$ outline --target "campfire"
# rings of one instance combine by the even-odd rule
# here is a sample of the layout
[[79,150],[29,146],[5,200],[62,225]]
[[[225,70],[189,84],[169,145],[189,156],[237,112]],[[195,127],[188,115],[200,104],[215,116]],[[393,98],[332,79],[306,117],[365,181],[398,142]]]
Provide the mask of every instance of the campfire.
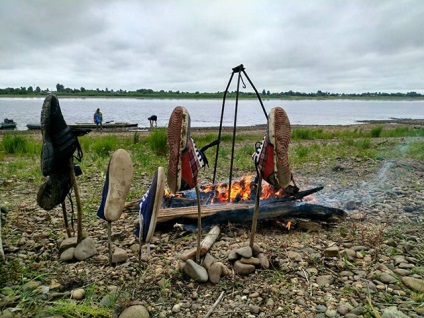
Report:
[[[230,203],[228,200],[228,183],[221,183],[214,185],[200,185],[200,198],[202,209],[202,227],[208,227],[229,221],[241,223],[252,220],[256,190],[256,185],[254,177],[248,176],[232,182]],[[316,199],[313,194],[323,189],[323,186],[302,191],[288,197],[283,191],[276,191],[268,183],[262,182],[262,193],[259,203],[259,219],[269,219],[280,217],[307,218],[321,220],[333,220],[338,222],[345,217],[345,212],[339,209],[316,204]],[[162,208],[159,213],[157,223],[178,223],[186,225],[188,230],[195,230],[197,217],[197,207],[196,194],[194,190],[190,190],[172,194],[165,189]],[[138,207],[137,201],[128,203],[125,209],[137,211]]]
[[[228,183],[223,182],[215,185],[200,185],[201,197],[201,205],[234,203],[235,204],[251,203],[255,200],[257,188],[257,182],[253,176],[245,176],[239,180],[232,182],[231,191],[229,191]],[[177,207],[194,205],[196,197],[194,190],[181,192],[174,195],[165,189],[164,201],[166,207]],[[266,182],[262,182],[262,188],[260,200],[288,197],[283,190],[276,190]],[[228,200],[229,193],[231,194],[230,200]]]

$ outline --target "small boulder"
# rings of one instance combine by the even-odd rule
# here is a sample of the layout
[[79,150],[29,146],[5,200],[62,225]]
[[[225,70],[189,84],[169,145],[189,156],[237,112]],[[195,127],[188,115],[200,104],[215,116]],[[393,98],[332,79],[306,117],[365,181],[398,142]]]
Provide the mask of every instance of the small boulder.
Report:
[[254,272],[255,270],[255,266],[250,264],[245,264],[239,261],[236,261],[234,264],[234,269],[237,274],[242,275],[247,275]]
[[80,242],[75,249],[74,253],[74,257],[79,261],[83,261],[97,254],[97,251],[94,240],[92,238],[88,237]]
[[74,260],[74,255],[75,247],[71,247],[63,251],[60,255],[60,260],[64,262],[69,262]]
[[208,281],[208,274],[206,269],[189,258],[185,263],[185,265],[183,269],[184,273],[195,280],[195,281],[203,283]]
[[248,258],[252,257],[253,253],[251,247],[249,246],[245,246],[236,250],[236,254],[237,254],[242,257]]
[[124,249],[117,247],[115,247],[112,257],[112,263],[117,264],[126,262],[128,258],[128,254],[127,253]]

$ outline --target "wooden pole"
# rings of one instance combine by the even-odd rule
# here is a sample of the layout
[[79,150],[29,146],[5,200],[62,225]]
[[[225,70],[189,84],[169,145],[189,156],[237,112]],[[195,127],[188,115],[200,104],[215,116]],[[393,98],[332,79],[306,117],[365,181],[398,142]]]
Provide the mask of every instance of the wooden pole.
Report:
[[82,240],[82,208],[78,187],[76,181],[75,173],[73,163],[71,158],[69,165],[70,163],[70,172],[71,180],[73,187],[76,200],[77,210],[77,244],[79,244]]
[[109,249],[108,255],[109,265],[112,265],[112,245],[111,232],[112,222],[108,221],[108,251]]
[[[140,226],[139,233],[139,247],[138,251],[139,261],[139,265],[141,265],[141,261],[142,245],[143,239],[144,223],[144,219],[142,223],[139,219],[139,228]],[[140,219],[140,216],[139,217]]]
[[1,222],[2,214],[0,209],[0,260],[4,260],[5,258],[4,250],[3,248],[2,241],[1,230],[2,224],[1,226],[2,220]]
[[64,224],[67,234],[68,238],[72,237],[71,232],[69,228],[69,224],[68,221],[66,208],[65,201],[63,201],[62,203],[61,201],[62,213],[63,211]]
[[257,188],[257,191],[255,201],[254,211],[252,221],[252,225],[250,239],[250,246],[253,250],[254,241],[254,237],[256,232],[258,215],[259,211],[259,202],[261,194],[262,186],[262,177],[259,173]]
[[200,258],[201,242],[202,226],[201,213],[200,196],[200,192],[198,184],[197,183],[195,188],[196,190],[197,203],[198,211],[198,222],[197,241],[196,259],[196,263],[200,264]]

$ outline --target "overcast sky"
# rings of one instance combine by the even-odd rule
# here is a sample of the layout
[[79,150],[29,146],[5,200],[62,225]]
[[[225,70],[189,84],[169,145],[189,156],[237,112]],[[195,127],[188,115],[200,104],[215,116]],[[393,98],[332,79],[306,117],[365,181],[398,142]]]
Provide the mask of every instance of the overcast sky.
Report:
[[212,92],[224,91],[234,66],[244,64],[246,72],[258,90],[314,92],[318,90],[343,93],[378,92],[402,92],[415,91],[424,94],[424,1],[380,0],[332,0],[255,1],[243,0],[224,1],[178,0],[167,1],[93,0],[0,0],[0,88],[30,86],[55,90],[57,82],[71,88],[135,90],[141,88],[160,90]]

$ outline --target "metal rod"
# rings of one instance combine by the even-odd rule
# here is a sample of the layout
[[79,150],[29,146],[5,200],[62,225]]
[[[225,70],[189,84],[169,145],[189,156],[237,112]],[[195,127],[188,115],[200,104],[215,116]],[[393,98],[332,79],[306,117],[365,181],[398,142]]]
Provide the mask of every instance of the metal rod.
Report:
[[231,195],[232,175],[233,167],[234,155],[235,141],[236,135],[237,119],[238,105],[239,93],[239,89],[241,77],[241,73],[239,72],[237,84],[236,98],[235,107],[234,121],[233,130],[232,147],[230,163],[230,170],[228,186],[228,200],[229,204],[231,200]]
[[[222,107],[221,113],[219,130],[218,135],[218,139],[220,142],[222,129],[223,121],[223,117],[224,113],[226,96],[230,85],[234,75],[234,72],[232,72],[228,83],[226,89],[225,89],[223,98]],[[216,170],[217,168],[219,151],[220,143],[218,143],[216,147],[215,161],[214,165],[213,182],[211,183],[215,184],[216,176]]]
[[244,70],[243,68],[243,73],[246,77],[253,88],[260,103],[265,116],[268,121],[268,116],[263,104],[263,103],[258,92],[256,88],[250,79],[247,74]]
[[257,186],[257,194],[256,192],[254,211],[252,219],[252,225],[250,239],[250,247],[253,249],[255,233],[256,233],[258,215],[259,211],[259,202],[261,194],[262,186],[262,178],[261,174],[259,174]]

